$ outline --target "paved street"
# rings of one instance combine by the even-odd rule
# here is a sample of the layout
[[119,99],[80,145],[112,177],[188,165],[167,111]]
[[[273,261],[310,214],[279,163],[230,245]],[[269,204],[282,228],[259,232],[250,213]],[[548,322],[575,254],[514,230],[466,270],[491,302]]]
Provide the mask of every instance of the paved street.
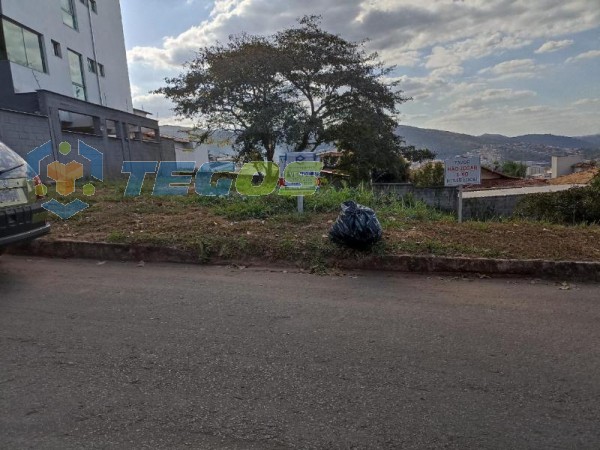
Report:
[[585,448],[600,449],[600,284],[561,285],[526,279],[488,279],[372,273],[319,276],[292,272],[238,268],[33,259],[3,255],[0,259],[0,449],[42,448],[225,448],[229,449],[290,448]]

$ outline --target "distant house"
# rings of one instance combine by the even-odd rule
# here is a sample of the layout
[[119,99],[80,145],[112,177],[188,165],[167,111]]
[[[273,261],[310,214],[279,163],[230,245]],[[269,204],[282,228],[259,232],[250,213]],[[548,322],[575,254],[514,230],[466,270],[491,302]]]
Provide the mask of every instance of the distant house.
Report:
[[494,187],[498,187],[509,183],[513,183],[517,180],[520,180],[520,178],[506,175],[500,172],[484,167],[482,167],[481,172],[481,186],[487,188]]
[[571,155],[562,157],[554,156],[552,158],[552,178],[557,178],[563,176],[568,175],[574,172],[574,167],[575,165],[584,161],[583,155]]

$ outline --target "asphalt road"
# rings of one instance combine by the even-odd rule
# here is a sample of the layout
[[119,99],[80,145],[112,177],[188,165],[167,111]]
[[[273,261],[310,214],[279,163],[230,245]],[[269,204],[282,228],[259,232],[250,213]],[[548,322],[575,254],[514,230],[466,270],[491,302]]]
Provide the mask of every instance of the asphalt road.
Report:
[[268,270],[171,265],[137,265],[128,263],[31,259],[0,257],[0,447],[10,449],[41,448],[233,448],[504,448],[600,448],[600,284],[560,286],[552,282],[500,279],[460,279],[448,277],[368,273],[340,276],[323,276]]

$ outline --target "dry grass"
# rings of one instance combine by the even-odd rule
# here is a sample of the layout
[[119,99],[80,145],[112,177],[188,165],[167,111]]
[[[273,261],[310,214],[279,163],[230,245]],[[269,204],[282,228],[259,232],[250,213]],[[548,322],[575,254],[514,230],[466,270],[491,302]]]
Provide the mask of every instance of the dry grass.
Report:
[[587,170],[548,180],[548,184],[555,185],[580,184],[586,184],[590,183],[593,178],[600,172],[600,168],[595,168]]
[[330,243],[327,234],[337,215],[337,204],[352,194],[368,204],[370,194],[362,192],[323,193],[307,202],[308,213],[300,215],[294,212],[293,199],[283,199],[276,196],[246,199],[239,198],[217,199],[195,197],[159,198],[147,195],[124,200],[119,188],[106,188],[98,192],[91,207],[82,214],[67,221],[53,219],[53,230],[49,239],[65,239],[87,241],[155,244],[197,250],[203,258],[240,259],[247,257],[291,261],[303,266],[321,265],[327,260],[339,258],[360,258],[370,254],[406,254],[534,259],[600,261],[600,226],[563,226],[524,221],[474,222],[459,224],[450,216],[435,212],[421,205],[405,205],[397,201],[371,200],[384,229],[384,241],[366,253],[343,249]]

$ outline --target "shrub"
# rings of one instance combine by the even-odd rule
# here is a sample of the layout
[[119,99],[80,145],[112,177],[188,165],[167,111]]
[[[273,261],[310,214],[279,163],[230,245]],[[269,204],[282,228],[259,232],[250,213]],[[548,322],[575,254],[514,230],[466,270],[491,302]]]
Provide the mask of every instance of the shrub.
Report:
[[418,187],[433,187],[444,186],[444,164],[440,162],[428,162],[410,173],[410,178],[414,185]]
[[582,188],[574,188],[564,191],[552,193],[546,193],[529,195],[518,203],[515,213],[520,216],[531,219],[563,224],[596,223],[600,223],[600,175],[597,175],[592,181],[590,185]]

